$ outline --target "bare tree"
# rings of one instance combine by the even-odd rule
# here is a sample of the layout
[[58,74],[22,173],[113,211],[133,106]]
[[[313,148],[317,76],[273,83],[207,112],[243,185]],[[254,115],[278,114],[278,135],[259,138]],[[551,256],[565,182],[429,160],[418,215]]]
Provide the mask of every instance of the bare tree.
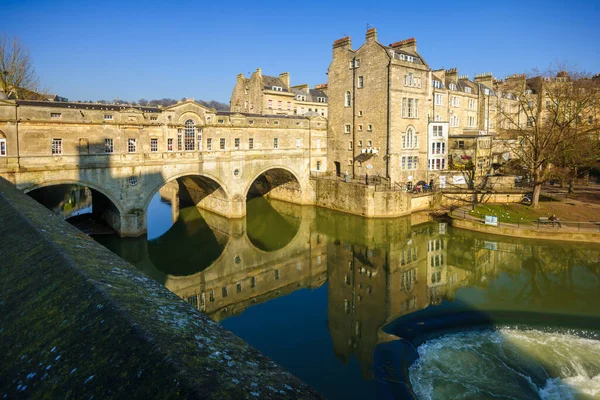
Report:
[[548,73],[544,76],[537,76],[528,78],[524,75],[514,75],[497,84],[499,130],[501,135],[511,143],[511,150],[527,170],[533,183],[533,192],[532,207],[537,209],[542,185],[549,179],[553,166],[560,162],[563,152],[571,148],[570,143],[576,143],[589,135],[598,134],[598,124],[584,124],[580,122],[589,115],[594,115],[598,105],[600,79],[588,77],[583,74],[561,71],[557,73]]
[[16,38],[9,38],[0,34],[0,89],[7,95],[12,95],[17,98],[21,98],[24,91],[36,91],[38,88],[38,79],[34,69],[32,60],[29,52],[21,42]]

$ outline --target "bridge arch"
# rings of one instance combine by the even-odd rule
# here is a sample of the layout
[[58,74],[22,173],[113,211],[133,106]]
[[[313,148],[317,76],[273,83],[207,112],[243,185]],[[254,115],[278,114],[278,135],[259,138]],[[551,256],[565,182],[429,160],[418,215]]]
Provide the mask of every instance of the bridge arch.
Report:
[[[244,193],[247,199],[261,195],[266,195],[268,192],[273,198],[294,203],[299,203],[298,199],[302,199],[302,190],[301,181],[296,172],[284,165],[277,164],[271,165],[263,169],[258,173],[249,181],[244,189]],[[257,184],[263,186],[257,188]]]
[[177,186],[172,188],[177,191],[177,207],[179,207],[179,200],[182,194],[185,195],[184,201],[188,203],[192,202],[196,205],[218,214],[228,216],[229,211],[228,208],[232,198],[231,194],[222,180],[214,175],[210,173],[195,171],[183,171],[155,181],[153,185],[148,188],[143,203],[143,209],[147,212],[151,199],[164,187],[170,183],[176,182]]
[[111,201],[118,211],[120,215],[124,215],[126,211],[124,206],[121,201],[112,194],[110,190],[94,183],[91,183],[87,181],[78,179],[62,179],[58,180],[45,181],[41,183],[37,184],[28,185],[22,188],[23,192],[27,194],[35,190],[47,187],[62,185],[76,185],[86,187],[95,191],[101,194]]

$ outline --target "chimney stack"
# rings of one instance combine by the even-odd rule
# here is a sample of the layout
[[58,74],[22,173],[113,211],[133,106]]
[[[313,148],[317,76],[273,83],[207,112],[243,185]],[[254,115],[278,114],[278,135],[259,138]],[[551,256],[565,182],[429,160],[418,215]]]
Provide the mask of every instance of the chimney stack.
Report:
[[395,50],[404,50],[409,52],[416,53],[417,49],[416,48],[416,39],[414,38],[410,38],[405,40],[404,40],[390,44],[389,47],[393,48]]
[[290,87],[290,76],[289,72],[285,72],[278,75],[280,79],[286,87],[288,90]]
[[373,41],[377,41],[377,33],[376,28],[371,28],[367,30],[366,35],[366,42],[368,43]]

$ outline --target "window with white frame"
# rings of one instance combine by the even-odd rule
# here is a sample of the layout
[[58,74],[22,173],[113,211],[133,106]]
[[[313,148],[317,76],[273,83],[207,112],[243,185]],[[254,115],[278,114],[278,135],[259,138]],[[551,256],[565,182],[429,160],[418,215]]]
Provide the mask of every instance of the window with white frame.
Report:
[[360,67],[360,59],[356,59],[355,62],[355,67],[358,68]]
[[450,125],[453,127],[458,127],[459,125],[459,120],[458,116],[455,115],[450,118]]
[[434,124],[432,131],[433,131],[432,134],[434,137],[442,137],[443,135],[443,126],[435,125]]
[[0,156],[5,157],[7,154],[6,139],[2,138],[0,138]]
[[212,138],[207,138],[207,151],[212,151]]
[[253,149],[254,147],[254,138],[249,138],[249,149]]
[[465,93],[467,93],[471,94],[472,92],[472,88],[468,87],[465,87],[464,89]]
[[291,102],[287,102],[287,109],[288,111],[291,110]]
[[301,101],[306,101],[306,96],[304,95],[297,95],[296,98],[296,100]]
[[105,141],[104,153],[109,154],[115,153],[114,152],[114,139],[110,138],[106,138]]
[[235,149],[239,149],[240,147],[240,138],[234,138],[234,147]]
[[173,150],[173,138],[168,138],[167,141],[167,150],[168,152],[172,152]]
[[272,90],[277,91],[282,91],[282,87],[276,86],[272,86]]
[[460,98],[457,96],[452,96],[451,101],[451,105],[454,107],[460,107]]
[[434,96],[434,104],[437,105],[443,105],[443,94],[436,93]]
[[457,90],[457,85],[455,83],[451,83],[449,86],[449,89],[452,90]]
[[372,124],[368,124],[367,126],[367,130],[368,132],[372,132],[373,131],[373,127]]
[[319,171],[320,169],[321,163],[322,162],[317,160],[316,163],[316,170]]
[[183,147],[183,131],[182,129],[178,129],[177,136],[177,149],[178,151],[182,151]]
[[185,122],[184,136],[185,134],[185,150],[188,151],[194,151],[195,149],[195,139],[196,133],[195,122],[190,119]]
[[151,152],[158,152],[158,139],[156,138],[151,138],[150,147]]
[[301,138],[296,138],[296,148],[300,148],[301,146],[302,141]]
[[368,148],[369,147],[372,147],[372,142],[370,139],[367,143]]
[[439,89],[443,88],[442,82],[438,80],[433,80],[433,84],[434,88],[438,88]]
[[278,109],[281,110],[283,106],[283,102],[282,101],[278,101]]
[[468,102],[468,108],[473,110],[477,108],[477,100],[473,99],[469,99]]
[[413,128],[408,128],[405,134],[402,135],[402,148],[405,149],[413,149],[418,148],[418,137],[415,132]]
[[317,97],[317,102],[322,103],[326,103],[326,98],[324,97]]
[[348,90],[345,94],[345,107],[350,107],[351,105],[351,94]]
[[434,155],[441,155],[445,154],[446,146],[445,142],[435,142],[431,143],[431,154]]
[[225,150],[226,144],[225,138],[220,138],[220,150]]
[[52,113],[50,114],[51,118],[61,118],[61,113]]
[[268,102],[268,108],[271,109],[273,108],[273,100],[269,99]]
[[59,139],[56,138],[52,139],[52,155],[61,155],[63,151],[62,148],[62,139]]
[[274,138],[273,143],[273,147],[274,149],[278,149],[278,138]]
[[418,118],[418,99],[410,98],[402,98],[402,117],[405,118]]
[[105,114],[104,116],[104,120],[113,120],[113,115],[111,114]]
[[407,73],[409,74],[404,75],[404,86],[407,86],[412,87],[413,85],[413,74],[411,73]]
[[364,77],[362,76],[358,76],[357,87],[359,88],[363,88],[364,86]]
[[468,116],[468,127],[475,127],[475,123],[476,119],[474,116]]
[[344,133],[348,134],[351,133],[351,125],[349,124],[345,124],[344,127]]
[[135,153],[137,148],[136,138],[129,138],[128,141],[128,153]]

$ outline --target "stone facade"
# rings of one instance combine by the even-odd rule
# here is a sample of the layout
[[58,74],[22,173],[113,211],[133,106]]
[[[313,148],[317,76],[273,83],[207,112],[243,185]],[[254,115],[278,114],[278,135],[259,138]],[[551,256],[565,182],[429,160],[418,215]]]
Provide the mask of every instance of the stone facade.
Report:
[[310,89],[308,85],[291,86],[289,73],[285,72],[276,77],[264,75],[259,67],[249,78],[245,78],[243,74],[239,74],[236,79],[236,84],[233,90],[230,102],[230,111],[235,112],[257,113],[268,115],[272,114],[281,115],[300,115],[321,116],[327,118],[328,114],[327,99],[327,85],[316,85],[314,89]]
[[146,231],[145,213],[149,201],[164,183],[185,176],[197,177],[188,187],[200,206],[231,218],[245,216],[245,202],[250,187],[263,173],[270,184],[271,196],[302,204],[314,204],[314,192],[308,182],[311,171],[327,171],[326,137],[327,120],[322,117],[270,116],[214,111],[190,100],[165,108],[115,106],[83,103],[16,101],[0,100],[0,137],[5,145],[7,154],[0,156],[0,174],[25,191],[56,184],[81,184],[103,194],[113,205],[103,213],[105,218],[122,236],[138,235]]

